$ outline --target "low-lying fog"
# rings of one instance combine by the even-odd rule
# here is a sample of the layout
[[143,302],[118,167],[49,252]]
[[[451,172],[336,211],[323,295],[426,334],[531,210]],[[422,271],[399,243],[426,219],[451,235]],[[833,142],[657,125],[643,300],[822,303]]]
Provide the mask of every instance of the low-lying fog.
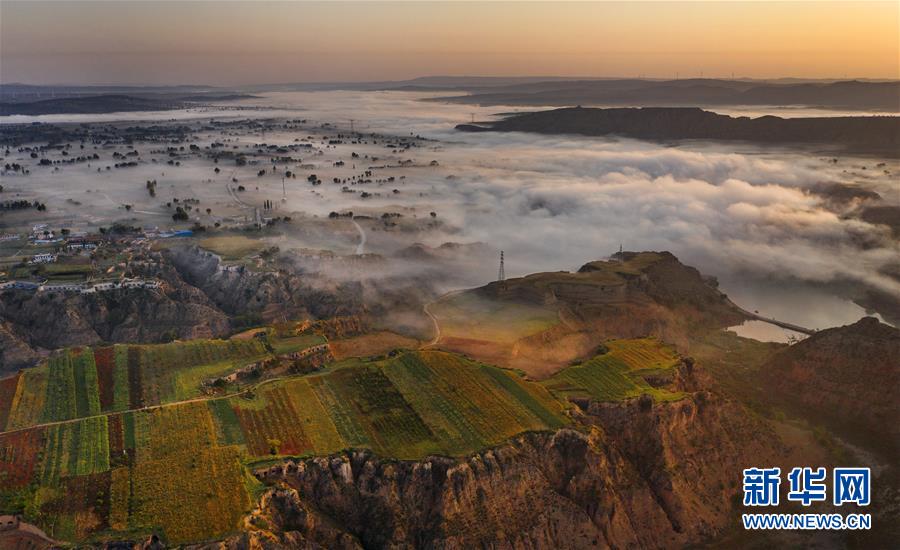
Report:
[[[230,104],[223,112],[204,110],[153,114],[156,120],[218,116],[302,118],[348,130],[352,118],[356,131],[419,135],[432,140],[393,157],[413,159],[418,166],[394,173],[406,175],[399,194],[391,194],[392,185],[379,189],[383,196],[362,199],[329,182],[333,173],[320,169],[324,184],[311,191],[302,172],[290,185],[284,209],[322,215],[337,209],[379,212],[413,205],[420,216],[433,210],[452,232],[431,235],[427,243],[482,241],[505,251],[508,277],[546,270],[574,270],[589,260],[605,257],[622,246],[627,250],[668,250],[705,273],[718,277],[725,292],[746,309],[812,328],[823,328],[855,321],[866,312],[845,298],[844,289],[867,287],[900,296],[900,282],[882,273],[900,258],[900,245],[885,227],[869,224],[849,216],[858,202],[833,203],[807,190],[822,183],[844,183],[875,191],[892,205],[900,204],[897,161],[851,158],[833,154],[756,148],[748,145],[696,143],[675,147],[632,140],[502,133],[459,133],[452,128],[458,123],[490,119],[494,113],[516,110],[419,102],[423,94],[391,92],[318,92],[310,93],[275,93]],[[91,207],[104,208],[142,196],[144,179],[158,178],[160,191],[170,186],[175,196],[197,196],[225,210],[232,201],[223,191],[231,175],[227,170],[215,177],[210,164],[199,160],[181,167],[143,165],[126,172],[104,173],[102,186],[90,169],[67,165],[51,176],[34,169],[30,184],[37,188],[52,182],[61,202],[69,190],[86,204],[91,187],[104,199]],[[360,159],[356,170],[350,169],[350,151],[391,154],[381,146],[348,146],[327,155],[327,160],[347,160],[343,178],[365,167]],[[281,178],[247,182],[281,198]],[[289,144],[298,136],[274,133],[253,137],[258,142]],[[111,120],[115,115],[54,117],[53,121]],[[136,211],[157,212],[152,203],[135,204]],[[125,113],[117,118],[149,120]],[[439,167],[426,166],[437,159]],[[164,223],[165,212],[155,222]]]

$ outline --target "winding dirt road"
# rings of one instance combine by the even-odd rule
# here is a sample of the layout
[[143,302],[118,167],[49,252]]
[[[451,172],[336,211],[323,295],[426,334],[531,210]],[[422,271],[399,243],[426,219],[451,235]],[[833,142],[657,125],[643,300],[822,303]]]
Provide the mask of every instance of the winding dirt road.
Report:
[[356,220],[351,219],[351,221],[357,230],[360,236],[360,241],[356,247],[355,254],[359,255],[364,254],[364,248],[367,241],[367,236],[364,230],[358,223]]
[[429,307],[441,300],[464,292],[471,289],[456,289],[448,292],[438,297],[432,301],[424,304],[423,309],[424,313],[430,318],[434,327],[434,338],[428,343],[423,345],[420,349],[423,349],[438,344],[441,338],[441,331],[439,323],[435,315],[430,311]]

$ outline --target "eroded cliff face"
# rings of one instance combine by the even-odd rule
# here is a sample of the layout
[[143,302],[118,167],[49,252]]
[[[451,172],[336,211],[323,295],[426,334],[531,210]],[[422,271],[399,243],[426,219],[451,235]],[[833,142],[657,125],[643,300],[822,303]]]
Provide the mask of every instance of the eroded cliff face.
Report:
[[290,271],[272,271],[256,272],[241,266],[225,266],[217,255],[194,246],[173,248],[166,251],[165,260],[176,269],[181,278],[200,289],[221,309],[231,315],[259,314],[263,320],[318,318],[357,314],[361,312],[360,289],[356,285],[303,277]]
[[[511,440],[508,444],[462,459],[435,457],[419,462],[384,461],[367,451],[348,452],[330,457],[286,462],[256,473],[259,478],[272,486],[246,521],[246,532],[215,546],[234,548],[326,547],[331,548],[565,548],[618,547],[671,548],[703,541],[719,534],[728,524],[742,469],[750,462],[777,463],[785,452],[769,429],[736,405],[700,389],[679,401],[660,404],[643,398],[620,403],[584,403],[584,409],[573,411],[576,427],[551,433],[528,433]],[[676,383],[688,391],[695,380],[683,371]]]
[[40,357],[36,350],[57,348],[75,345],[89,345],[104,342],[157,342],[170,337],[185,339],[222,336],[229,331],[229,319],[201,291],[161,271],[155,271],[152,276],[161,278],[166,284],[162,290],[117,290],[92,294],[37,293],[30,291],[6,291],[0,297],[0,341],[5,342],[0,357],[0,371],[10,371],[16,368],[33,364]]
[[15,332],[15,328],[11,323],[0,321],[0,374],[7,372],[12,372],[17,369],[29,366],[35,363],[39,360],[40,356],[36,350],[29,346],[24,337]]

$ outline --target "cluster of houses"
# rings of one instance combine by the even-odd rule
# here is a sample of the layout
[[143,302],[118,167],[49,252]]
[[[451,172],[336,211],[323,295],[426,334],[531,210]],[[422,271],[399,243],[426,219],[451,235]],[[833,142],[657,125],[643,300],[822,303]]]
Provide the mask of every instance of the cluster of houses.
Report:
[[32,264],[38,264],[53,263],[57,261],[58,255],[53,253],[41,253],[33,256],[29,263]]
[[66,242],[66,248],[71,251],[82,250],[93,250],[97,248],[103,240],[99,235],[86,235],[84,236],[80,236],[69,238]]
[[74,293],[87,294],[124,289],[159,289],[163,286],[161,281],[153,279],[135,279],[112,280],[93,283],[82,283],[70,282],[52,283],[16,280],[0,282],[0,290],[30,290],[38,292]]

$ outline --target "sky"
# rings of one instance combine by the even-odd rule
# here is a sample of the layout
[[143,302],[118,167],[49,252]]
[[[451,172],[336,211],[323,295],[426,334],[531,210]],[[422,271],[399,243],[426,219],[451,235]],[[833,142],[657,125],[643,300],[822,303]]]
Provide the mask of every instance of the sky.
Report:
[[188,84],[233,85],[296,82],[394,80],[432,75],[565,76],[723,77],[900,78],[900,3],[894,2],[493,2],[273,2],[248,0],[231,2],[103,2],[73,1],[57,2],[0,0],[0,83],[64,84]]

